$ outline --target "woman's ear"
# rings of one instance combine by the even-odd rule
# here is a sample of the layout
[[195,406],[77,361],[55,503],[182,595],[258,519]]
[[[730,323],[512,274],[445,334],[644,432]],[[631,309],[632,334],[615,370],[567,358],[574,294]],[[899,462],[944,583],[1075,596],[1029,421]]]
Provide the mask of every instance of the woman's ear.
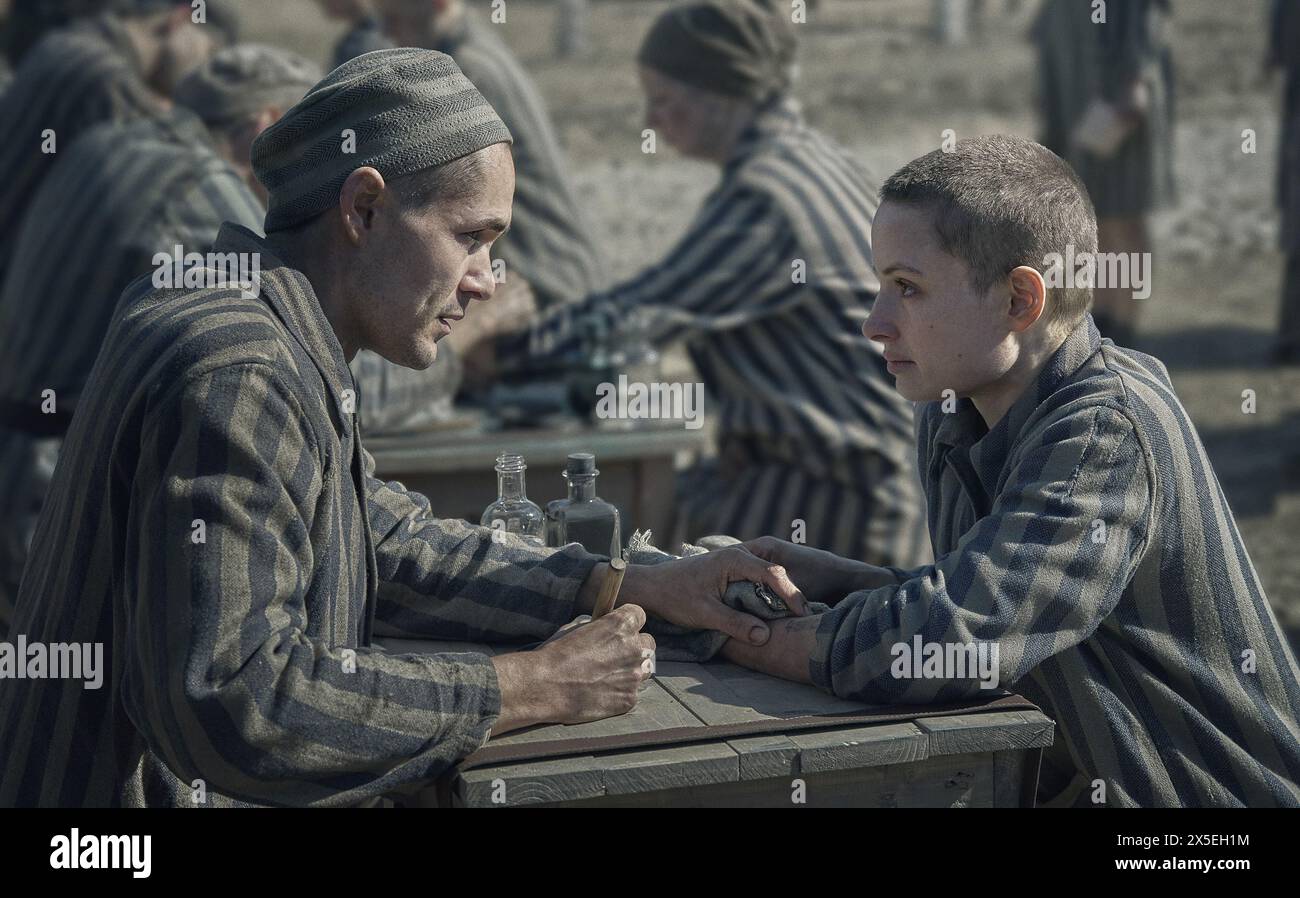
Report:
[[1010,271],[1009,280],[1011,304],[1008,312],[1010,325],[1013,332],[1024,332],[1039,320],[1045,312],[1046,296],[1046,285],[1042,274],[1032,267],[1021,265]]

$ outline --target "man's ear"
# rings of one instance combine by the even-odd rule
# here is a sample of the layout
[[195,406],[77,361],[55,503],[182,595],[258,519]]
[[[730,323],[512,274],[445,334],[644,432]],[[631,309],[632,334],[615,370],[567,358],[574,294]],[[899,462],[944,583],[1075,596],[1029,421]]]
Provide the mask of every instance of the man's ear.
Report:
[[391,202],[386,183],[381,173],[372,167],[367,166],[353,170],[340,190],[339,205],[343,227],[348,239],[355,245],[360,245],[372,231],[376,214],[384,202]]
[[1046,289],[1045,280],[1040,272],[1029,266],[1018,266],[1011,271],[1008,280],[1010,291],[1010,305],[1008,313],[1012,331],[1018,333],[1024,332],[1039,320],[1045,311]]

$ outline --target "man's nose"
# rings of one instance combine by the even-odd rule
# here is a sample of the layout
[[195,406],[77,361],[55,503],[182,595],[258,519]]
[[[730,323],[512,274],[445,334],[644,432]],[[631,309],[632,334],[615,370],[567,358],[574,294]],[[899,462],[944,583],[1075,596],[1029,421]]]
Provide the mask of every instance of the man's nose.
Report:
[[487,301],[493,296],[496,286],[496,281],[490,259],[485,257],[483,264],[472,267],[462,282],[462,291],[471,295],[472,298]]

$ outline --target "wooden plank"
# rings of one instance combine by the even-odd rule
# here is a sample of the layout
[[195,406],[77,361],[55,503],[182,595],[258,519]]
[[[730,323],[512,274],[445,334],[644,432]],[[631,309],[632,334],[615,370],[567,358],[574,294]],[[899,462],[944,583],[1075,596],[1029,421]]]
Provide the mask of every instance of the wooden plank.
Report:
[[495,647],[487,644],[467,642],[409,639],[394,637],[375,637],[373,643],[391,654],[481,653],[491,657],[504,651],[509,651],[510,647]]
[[836,807],[853,808],[876,807],[991,807],[994,803],[992,757],[985,755],[951,755],[926,759],[913,763],[799,775],[803,804],[795,804],[795,777],[782,777],[624,795],[593,797],[572,803],[577,806],[694,808],[699,807]]
[[1042,713],[1030,711],[1011,711],[919,719],[915,724],[929,737],[929,755],[954,754],[1038,748],[1052,745],[1054,723]]
[[1020,807],[1026,751],[1004,750],[993,754],[994,776],[994,806],[999,807]]
[[497,807],[559,802],[605,795],[604,780],[592,756],[512,764],[471,770],[457,776],[453,789],[461,803],[469,807]]
[[738,755],[724,743],[702,743],[688,746],[622,753],[598,757],[596,761],[603,771],[606,795],[621,795],[688,787],[697,787],[737,781],[738,775]]
[[[622,794],[735,781],[738,775],[738,755],[723,743],[702,743],[676,747],[640,750],[494,766],[471,770],[459,776],[453,788],[468,806],[481,806],[492,801],[494,781],[498,798],[504,790],[507,804],[568,801],[608,794]],[[688,711],[659,683],[651,681],[641,690],[636,707],[627,714],[579,725],[554,725],[537,727],[493,739],[491,744],[513,744],[640,733],[680,727],[703,727],[702,723]]]
[[661,456],[671,459],[678,451],[703,449],[708,439],[702,430],[688,430],[679,421],[663,426],[654,425],[623,430],[582,427],[490,432],[474,431],[420,432],[367,437],[365,446],[375,459],[377,472],[388,478],[396,472],[407,474],[454,473],[468,471],[491,471],[498,453],[504,449],[525,455],[531,467],[563,465],[569,453],[578,449],[595,453],[599,462],[627,461]]
[[744,669],[726,662],[712,662],[706,665],[677,662],[658,662],[656,677],[680,702],[705,723],[715,725],[814,714],[831,714],[863,709],[863,705],[838,699],[808,685],[795,683]]
[[584,724],[539,726],[516,732],[491,740],[492,745],[510,744],[608,736],[648,732],[680,727],[699,727],[704,725],[683,707],[662,685],[652,680],[645,685],[639,695],[637,705],[626,714]]
[[846,729],[822,731],[790,735],[790,739],[799,750],[799,769],[801,773],[812,773],[906,763],[923,760],[927,757],[927,736],[911,723],[896,723]]
[[738,756],[739,770],[739,780],[746,781],[797,775],[800,771],[799,761],[800,749],[787,735],[771,734],[730,740],[727,744]]
[[460,804],[470,807],[494,807],[549,803],[564,803],[605,796],[624,796],[710,786],[735,782],[737,777],[737,755],[723,743],[705,744],[518,763],[470,770],[458,777],[454,789]]
[[[744,699],[725,681],[718,676],[718,672],[728,673],[726,668],[735,666],[716,663],[705,665],[677,662],[661,662],[657,665],[656,680],[697,717],[709,725],[763,720],[775,716],[746,705]],[[738,756],[738,777],[742,780],[755,780],[791,774],[799,770],[798,757],[801,749],[781,733],[729,740],[727,744]]]

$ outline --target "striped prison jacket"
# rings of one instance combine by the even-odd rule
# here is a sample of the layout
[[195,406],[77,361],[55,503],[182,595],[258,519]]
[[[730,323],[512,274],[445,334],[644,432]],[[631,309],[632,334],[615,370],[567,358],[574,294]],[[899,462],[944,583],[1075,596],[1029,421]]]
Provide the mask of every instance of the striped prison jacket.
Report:
[[336,45],[332,59],[332,67],[337,67],[365,53],[393,47],[393,43],[384,32],[380,18],[375,15],[367,15],[351,27],[343,36]]
[[393,655],[372,646],[372,634],[495,642],[544,637],[572,618],[576,593],[598,559],[573,546],[558,551],[531,547],[512,537],[496,543],[487,529],[434,518],[427,498],[376,478],[349,408],[354,386],[343,353],[306,276],[277,260],[264,240],[233,224],[218,236],[217,252],[261,253],[261,290],[254,299],[227,285],[191,290],[157,290],[139,280],[124,294],[74,420],[39,523],[20,591],[13,630],[29,643],[103,643],[105,678],[97,691],[71,679],[0,679],[0,805],[182,805],[196,802],[289,805],[359,803],[427,780],[482,744],[499,712],[499,690],[491,660],[482,654]]
[[875,702],[947,702],[980,693],[980,682],[957,666],[918,678],[896,646],[996,646],[1000,685],[1026,695],[1056,720],[1059,737],[1045,759],[1040,795],[1115,806],[1300,805],[1300,670],[1280,631],[1201,442],[1160,361],[1101,339],[1089,316],[1074,330],[1025,393],[990,431],[968,399],[946,414],[939,402],[926,403],[918,417],[918,447],[937,562],[911,571],[894,571],[897,583],[851,594],[822,619],[809,669],[815,683],[840,696]]
[[490,103],[512,133],[516,181],[510,232],[494,245],[493,254],[505,263],[507,279],[514,272],[530,283],[541,308],[581,298],[602,285],[600,258],[591,239],[591,229],[580,210],[569,178],[567,161],[545,103],[529,75],[490,26],[467,14],[461,27],[433,48],[452,56],[466,76]]
[[[162,101],[142,80],[141,64],[120,19],[110,13],[79,21],[46,36],[22,61],[11,84],[0,97],[0,122],[4,122],[5,140],[0,143],[0,176],[6,188],[0,192],[0,220],[15,228],[47,173],[83,132],[102,122],[130,120],[159,113]],[[11,240],[0,241],[0,281],[5,276],[14,244]],[[53,132],[53,145],[47,143],[47,132]]]
[[[239,174],[213,150],[209,132],[197,118],[179,108],[168,116],[97,125],[64,152],[31,202],[16,239],[11,264],[0,290],[0,386],[0,407],[29,410],[27,416],[41,422],[44,391],[53,389],[55,404],[51,423],[60,433],[86,383],[119,296],[132,279],[151,271],[155,253],[207,252],[224,220],[259,228],[265,211]],[[0,542],[0,635],[6,630],[31,535],[52,470],[47,457],[57,451],[58,433],[36,432],[12,416],[0,416],[0,530],[7,534]]]
[[[806,125],[794,101],[771,103],[742,135],[716,186],[679,242],[665,258],[628,282],[547,313],[525,337],[504,344],[498,358],[554,359],[579,352],[590,333],[618,334],[628,320],[659,346],[682,339],[705,386],[706,412],[716,424],[720,444],[735,441],[737,462],[722,461],[733,482],[705,475],[682,497],[689,504],[738,512],[712,517],[694,537],[721,531],[743,538],[769,533],[789,539],[792,517],[828,523],[807,536],[809,544],[879,563],[916,564],[930,557],[924,534],[923,501],[914,463],[912,407],[896,393],[879,349],[860,333],[880,284],[872,265],[870,233],[878,196],[868,176],[843,150]],[[730,495],[700,494],[710,480]]]

